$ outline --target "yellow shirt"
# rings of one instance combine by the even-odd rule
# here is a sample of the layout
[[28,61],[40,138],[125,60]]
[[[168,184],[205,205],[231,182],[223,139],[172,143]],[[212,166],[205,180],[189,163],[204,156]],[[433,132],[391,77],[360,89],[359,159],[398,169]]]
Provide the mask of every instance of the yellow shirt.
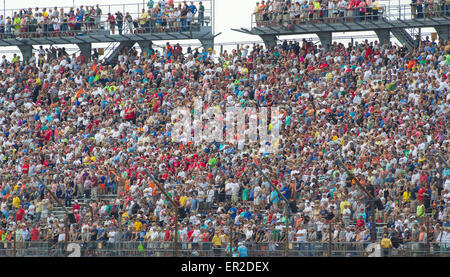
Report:
[[145,24],[148,20],[148,14],[146,13],[142,13],[140,17],[140,23],[141,25]]
[[390,239],[388,238],[383,238],[381,242],[381,247],[384,248],[390,248],[392,247],[392,243]]
[[412,192],[405,191],[403,194],[403,201],[408,202],[410,201],[411,193]]
[[346,206],[346,205],[350,205],[350,204],[349,202],[345,200],[346,201],[342,201],[340,204],[340,208],[341,214],[342,214]]
[[20,200],[17,196],[13,198],[12,204],[15,208],[19,208]]
[[142,223],[140,221],[136,221],[134,224],[134,227],[138,233],[140,231],[142,227]]
[[36,213],[38,213],[42,211],[42,202],[38,202],[36,206]]
[[215,246],[221,246],[222,244],[222,238],[216,234],[213,238],[212,241],[212,242],[214,245]]
[[182,206],[183,208],[187,200],[187,196],[181,196],[179,200],[181,208]]

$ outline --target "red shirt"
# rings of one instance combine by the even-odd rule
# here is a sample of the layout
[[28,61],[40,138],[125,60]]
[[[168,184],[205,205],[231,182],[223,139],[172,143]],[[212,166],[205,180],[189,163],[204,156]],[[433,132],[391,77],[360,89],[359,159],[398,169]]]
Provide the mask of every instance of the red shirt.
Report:
[[168,230],[166,230],[165,234],[164,241],[169,241],[171,236],[169,228]]
[[359,219],[361,220],[357,220],[356,226],[360,228],[361,227],[363,227],[365,223],[363,219]]
[[74,212],[76,210],[80,211],[80,205],[78,204],[74,204],[72,210]]
[[26,174],[30,171],[29,170],[30,165],[26,163],[25,163],[22,168],[23,173]]
[[49,141],[52,135],[52,132],[53,131],[49,130],[45,132],[44,138],[48,141]]
[[81,218],[80,214],[75,214],[74,216],[77,223],[79,223],[81,219]]
[[37,241],[39,239],[39,235],[40,233],[38,229],[37,228],[33,228],[30,230],[31,234],[31,241]]
[[130,109],[126,109],[125,112],[125,118],[126,120],[133,119],[135,118],[135,114],[134,110]]
[[188,237],[190,242],[192,242],[193,238],[192,235],[194,231],[195,230],[191,230],[189,231],[188,232]]
[[24,209],[20,208],[22,209],[18,209],[16,213],[16,219],[17,221],[21,221],[23,218],[23,216],[25,213]]
[[426,191],[424,187],[420,188],[417,195],[417,199],[420,201],[424,201],[424,197],[425,191]]
[[201,235],[202,242],[208,242],[209,241],[209,237],[208,232],[207,234],[206,232]]

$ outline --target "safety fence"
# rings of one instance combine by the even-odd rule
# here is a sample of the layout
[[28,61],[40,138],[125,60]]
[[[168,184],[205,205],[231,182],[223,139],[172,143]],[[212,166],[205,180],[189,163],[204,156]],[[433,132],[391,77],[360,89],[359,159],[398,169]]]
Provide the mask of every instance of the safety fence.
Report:
[[[176,251],[172,242],[148,242],[144,241],[120,242],[93,241],[89,242],[71,242],[67,244],[67,251],[65,242],[45,241],[47,242],[0,242],[0,257],[63,257],[67,255],[71,257],[171,257],[175,256],[184,257],[228,257],[234,255],[228,251],[229,247],[215,247],[211,242],[185,243],[179,243]],[[288,246],[287,256],[294,257],[380,257],[384,256],[395,257],[450,257],[450,243],[445,243],[429,242],[431,243],[410,242],[402,244],[398,247],[385,250],[381,249],[379,243],[361,242],[336,242],[332,243],[324,242],[306,242],[302,243],[292,242]],[[249,257],[282,257],[286,256],[285,242],[262,242],[260,243],[244,243]],[[234,253],[237,254],[237,245],[233,245]]]
[[[101,15],[90,15],[90,5],[84,6],[85,12],[81,17],[74,17],[81,6],[71,7],[56,7],[55,11],[65,13],[54,17],[50,12],[52,8],[46,8],[46,12],[50,14],[42,20],[37,20],[40,16],[36,17],[36,14],[43,14],[43,6],[38,11],[26,9],[19,10],[15,9],[9,9],[4,11],[5,15],[5,24],[0,26],[0,38],[29,38],[79,36],[93,34],[121,35],[128,34],[156,33],[177,32],[186,32],[197,31],[200,26],[209,26],[213,23],[212,20],[213,5],[211,0],[205,0],[203,1],[193,1],[197,9],[192,17],[179,15],[175,16],[175,9],[180,9],[180,5],[184,5],[185,1],[175,1],[173,8],[166,8],[166,12],[152,13],[148,14],[149,9],[146,3],[117,4],[107,5],[98,5],[101,10]],[[199,2],[203,3],[204,11],[199,11]],[[18,15],[19,20],[16,23],[14,15]],[[6,17],[10,17],[11,21],[6,20]],[[120,20],[118,15],[119,11],[121,13]],[[144,11],[147,15],[142,17]],[[110,13],[115,19],[110,18]],[[91,6],[95,10],[98,8]],[[73,16],[63,16],[69,14]]]

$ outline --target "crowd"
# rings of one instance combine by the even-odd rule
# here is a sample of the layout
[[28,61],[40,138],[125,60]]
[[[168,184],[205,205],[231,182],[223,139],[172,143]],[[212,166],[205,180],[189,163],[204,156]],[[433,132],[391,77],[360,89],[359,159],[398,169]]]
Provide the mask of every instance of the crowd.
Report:
[[0,38],[7,38],[18,37],[23,38],[65,36],[72,36],[84,33],[95,32],[103,30],[108,30],[111,34],[136,33],[175,32],[191,30],[191,24],[196,23],[204,27],[205,23],[205,8],[200,1],[197,6],[192,2],[183,1],[175,3],[174,0],[164,0],[156,1],[150,0],[147,4],[147,8],[143,8],[138,14],[122,11],[104,13],[99,5],[93,6],[84,6],[82,5],[78,8],[73,7],[65,10],[64,8],[31,8],[14,11],[12,16],[6,16],[0,15]]
[[[327,49],[304,40],[300,42],[283,42],[268,50],[259,44],[217,54],[211,49],[187,49],[167,44],[162,51],[152,49],[146,54],[129,48],[119,56],[116,64],[109,64],[95,56],[91,59],[61,50],[43,50],[26,61],[15,55],[12,59],[2,58],[0,62],[0,203],[0,241],[65,241],[64,222],[55,216],[54,208],[57,204],[36,176],[74,213],[75,221],[70,224],[69,241],[98,242],[138,241],[152,247],[152,243],[173,241],[174,232],[174,214],[170,203],[145,172],[153,173],[179,207],[179,240],[185,248],[187,243],[211,242],[216,248],[228,246],[231,225],[236,243],[255,243],[282,242],[287,235],[292,243],[327,242],[330,222],[334,242],[370,242],[373,225],[372,208],[376,208],[375,221],[386,225],[385,233],[397,247],[407,242],[437,242],[448,248],[450,241],[450,180],[448,168],[433,154],[436,150],[448,161],[448,137],[450,45],[448,41],[431,41],[426,37],[411,51],[399,46],[366,41],[347,45],[335,42]],[[246,107],[278,107],[282,114],[279,151],[275,153],[260,153],[259,145],[245,144],[243,150],[231,142],[187,143],[175,142],[171,136],[173,125],[171,113],[176,107],[190,107],[195,114],[193,102],[197,96],[203,100],[203,109],[214,107],[225,111],[227,106],[236,104]],[[375,206],[337,162],[339,156],[358,179],[377,199]],[[253,166],[255,162],[289,201],[289,213],[286,218],[283,199]],[[112,198],[101,198],[105,194],[114,194]]]
[[[341,21],[349,22],[376,21],[385,11],[385,6],[380,4],[378,0],[281,0],[268,0],[257,2],[254,11],[255,20],[257,26],[291,25],[308,22],[317,23],[321,22],[330,23]],[[398,7],[392,6],[390,11],[395,15],[400,14],[404,16],[409,12],[411,13],[411,18],[427,18],[450,15],[450,3],[446,0],[437,0],[421,1],[413,0],[411,3],[411,8],[406,10],[402,5]]]

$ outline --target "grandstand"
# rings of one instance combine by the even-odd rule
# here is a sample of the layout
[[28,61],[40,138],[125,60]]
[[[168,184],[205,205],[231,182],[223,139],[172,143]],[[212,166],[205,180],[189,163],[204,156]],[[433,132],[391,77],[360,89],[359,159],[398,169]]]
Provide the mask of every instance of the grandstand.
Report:
[[[215,42],[214,1],[151,0],[136,4],[32,8],[6,10],[0,21],[0,47],[19,47],[22,56],[2,57],[0,63],[0,257],[60,256],[79,257],[99,256],[186,257],[203,256],[379,257],[448,257],[450,241],[450,178],[448,160],[450,53],[449,30],[449,6],[439,1],[398,6],[386,1],[295,1],[286,0],[260,1],[248,15],[251,28],[232,28],[237,32],[260,37],[262,41]],[[72,53],[59,46],[44,50],[42,45],[77,46]],[[258,125],[259,142],[252,141],[250,129]],[[361,35],[356,42],[352,32],[373,31],[375,36]],[[92,44],[110,44],[101,55]],[[213,139],[212,128],[228,140]],[[423,28],[435,29],[429,36],[418,30]],[[199,48],[191,48],[190,40],[197,40]],[[181,141],[177,129],[187,130]],[[391,44],[392,34],[402,45]],[[262,142],[262,130],[271,138]],[[346,46],[340,39],[352,40]],[[332,34],[346,32],[345,37]]]

